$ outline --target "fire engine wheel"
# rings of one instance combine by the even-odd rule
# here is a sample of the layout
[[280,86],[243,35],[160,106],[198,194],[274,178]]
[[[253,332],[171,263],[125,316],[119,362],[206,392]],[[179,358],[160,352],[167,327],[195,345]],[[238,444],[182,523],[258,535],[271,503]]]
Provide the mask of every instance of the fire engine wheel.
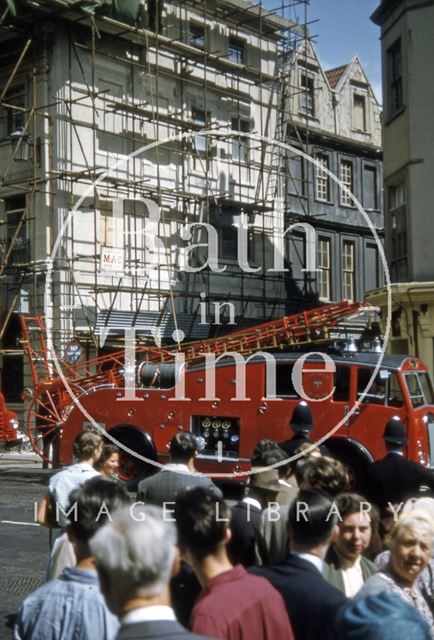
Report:
[[59,465],[58,454],[62,421],[57,406],[55,398],[48,390],[39,396],[34,397],[27,412],[27,420],[26,424],[27,434],[33,449],[43,460],[46,463],[50,463],[54,466]]
[[[118,425],[108,431],[108,432],[115,440],[129,449],[153,461],[157,461],[157,454],[155,446],[149,434],[135,426],[129,425]],[[120,465],[118,473],[121,478],[128,483],[129,488],[133,489],[139,480],[154,473],[158,469],[154,465],[150,464],[120,448]]]

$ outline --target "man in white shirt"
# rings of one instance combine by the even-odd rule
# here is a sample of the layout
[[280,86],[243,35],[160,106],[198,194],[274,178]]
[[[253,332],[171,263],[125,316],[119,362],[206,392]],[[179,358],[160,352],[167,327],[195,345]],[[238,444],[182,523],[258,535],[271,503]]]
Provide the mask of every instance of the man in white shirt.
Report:
[[[68,524],[67,516],[69,504],[69,499],[71,492],[79,487],[89,479],[101,474],[93,468],[102,453],[103,441],[99,434],[91,430],[84,430],[77,435],[73,443],[73,453],[76,463],[66,468],[52,476],[49,481],[48,492],[38,503],[37,522],[42,525],[50,528],[54,525],[60,527],[60,531],[55,540],[52,549],[47,574],[47,580],[55,578],[67,567],[75,566],[76,559],[73,548],[67,537],[65,530]],[[48,514],[51,509],[52,513],[49,518]]]
[[154,506],[135,507],[134,514],[128,509],[119,511],[113,515],[113,521],[101,528],[90,542],[90,548],[95,559],[100,580],[101,588],[109,608],[120,619],[121,627],[116,640],[171,640],[175,637],[180,640],[205,640],[205,636],[198,636],[187,631],[176,620],[174,612],[170,605],[169,582],[171,575],[175,574],[179,567],[179,555],[176,545],[176,530],[173,522],[164,520],[162,510]]

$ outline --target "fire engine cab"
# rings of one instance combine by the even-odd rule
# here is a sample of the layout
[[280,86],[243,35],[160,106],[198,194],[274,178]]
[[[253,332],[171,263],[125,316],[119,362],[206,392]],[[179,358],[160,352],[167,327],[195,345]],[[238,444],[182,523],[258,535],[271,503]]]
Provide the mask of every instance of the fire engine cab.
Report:
[[[217,477],[240,476],[249,469],[253,448],[261,438],[271,438],[280,442],[290,437],[289,418],[301,395],[308,401],[314,416],[313,440],[324,440],[329,451],[352,469],[356,479],[361,478],[367,465],[386,454],[382,437],[385,423],[396,414],[407,424],[409,438],[406,456],[423,464],[434,464],[434,392],[427,368],[419,359],[406,356],[385,356],[378,368],[378,354],[326,355],[318,350],[305,353],[301,349],[330,339],[329,330],[344,316],[358,311],[360,304],[339,303],[290,316],[216,339],[183,345],[177,349],[137,348],[135,367],[127,366],[124,352],[75,365],[62,361],[62,376],[54,375],[44,352],[44,327],[41,319],[22,318],[23,344],[28,354],[34,380],[27,420],[28,434],[36,450],[56,464],[71,463],[72,441],[83,428],[95,424],[122,445],[122,471],[125,478],[138,478],[156,469],[155,462],[167,462],[167,443],[178,431],[189,431],[202,439],[203,447],[196,464],[199,470]],[[31,341],[37,333],[39,328],[39,352]],[[133,385],[126,384],[132,370]]]

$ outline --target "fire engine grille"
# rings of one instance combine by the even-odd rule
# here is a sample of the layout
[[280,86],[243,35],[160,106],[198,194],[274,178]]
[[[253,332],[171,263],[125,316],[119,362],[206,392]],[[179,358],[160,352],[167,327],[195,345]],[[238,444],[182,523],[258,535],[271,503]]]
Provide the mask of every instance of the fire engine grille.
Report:
[[32,577],[21,577],[10,580],[0,580],[0,592],[4,592],[13,593],[19,595],[24,595],[33,591],[39,587],[43,582],[41,579]]

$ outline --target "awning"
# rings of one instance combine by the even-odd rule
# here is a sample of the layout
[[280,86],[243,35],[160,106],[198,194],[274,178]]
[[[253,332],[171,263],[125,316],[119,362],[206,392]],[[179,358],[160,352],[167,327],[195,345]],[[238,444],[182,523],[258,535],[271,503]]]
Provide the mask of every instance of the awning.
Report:
[[172,334],[176,329],[184,331],[185,340],[208,339],[211,324],[200,324],[200,315],[196,314],[180,313],[176,314],[176,325],[173,314],[167,312],[161,313],[149,311],[145,311],[137,313],[132,311],[123,311],[111,310],[98,313],[94,330],[95,335],[100,335],[108,329],[110,335],[119,335],[124,334],[126,329],[135,328],[137,335],[153,338],[157,335],[164,340],[172,340]]

